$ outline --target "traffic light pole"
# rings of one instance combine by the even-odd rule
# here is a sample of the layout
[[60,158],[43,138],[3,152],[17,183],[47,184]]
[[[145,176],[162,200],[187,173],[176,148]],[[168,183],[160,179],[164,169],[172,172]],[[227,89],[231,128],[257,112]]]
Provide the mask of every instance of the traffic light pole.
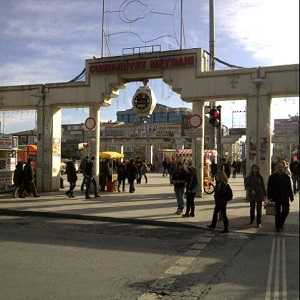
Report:
[[[209,0],[209,39],[210,65],[210,71],[214,71],[215,69],[215,58],[214,60],[215,54],[215,0]],[[210,125],[208,126],[209,136],[209,149],[217,149],[217,144],[216,139],[217,135],[215,126]],[[212,106],[216,106],[216,102],[210,102],[211,107]]]
[[219,125],[217,129],[217,144],[218,162],[218,166],[221,166],[223,156],[223,152],[222,141],[221,142],[222,136],[222,119],[221,106],[218,106],[217,109],[219,112]]

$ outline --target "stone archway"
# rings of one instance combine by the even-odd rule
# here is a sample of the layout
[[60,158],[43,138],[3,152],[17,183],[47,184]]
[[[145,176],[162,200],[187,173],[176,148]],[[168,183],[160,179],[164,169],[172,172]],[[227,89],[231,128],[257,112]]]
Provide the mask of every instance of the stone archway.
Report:
[[[38,109],[38,142],[40,153],[38,160],[38,177],[43,178],[43,182],[39,187],[43,191],[57,190],[59,186],[60,140],[58,132],[61,126],[60,107],[90,107],[90,116],[95,119],[98,129],[94,131],[93,142],[91,146],[91,155],[98,157],[100,138],[99,130],[100,118],[100,107],[110,105],[112,99],[118,95],[118,90],[124,87],[128,82],[154,78],[161,78],[175,92],[181,95],[182,100],[193,103],[193,112],[199,114],[204,118],[204,101],[247,99],[248,103],[247,156],[248,164],[257,163],[261,166],[265,180],[270,172],[270,98],[276,96],[297,96],[299,92],[299,65],[293,65],[259,68],[253,68],[208,72],[208,55],[201,49],[189,49],[191,50],[159,52],[147,54],[86,60],[86,80],[82,82],[60,83],[18,86],[0,87],[0,109]],[[204,126],[198,136],[193,142],[194,163],[197,168],[200,182],[202,182],[202,168],[204,144]],[[255,146],[255,155],[249,156],[249,150],[250,142]],[[99,175],[98,161],[96,159],[95,175]],[[262,149],[264,153],[264,159],[262,159]]]

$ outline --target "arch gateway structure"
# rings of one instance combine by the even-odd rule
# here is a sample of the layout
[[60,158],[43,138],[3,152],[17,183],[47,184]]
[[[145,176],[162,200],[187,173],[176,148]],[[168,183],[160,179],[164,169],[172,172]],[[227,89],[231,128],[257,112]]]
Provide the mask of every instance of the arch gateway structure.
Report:
[[[272,98],[298,96],[299,92],[299,65],[290,65],[217,71],[209,71],[208,56],[202,49],[191,49],[179,51],[172,51],[86,60],[86,81],[69,83],[57,83],[0,87],[0,110],[37,109],[38,148],[37,169],[37,182],[39,191],[54,191],[59,189],[59,185],[61,154],[61,108],[66,107],[89,107],[90,116],[96,120],[96,128],[90,143],[90,155],[95,156],[95,176],[99,175],[100,117],[100,107],[110,105],[112,99],[118,95],[118,90],[125,87],[126,83],[145,79],[160,78],[174,91],[179,94],[184,101],[192,103],[193,107],[193,113],[200,114],[204,120],[204,103],[210,101],[236,100],[247,99],[247,162],[248,166],[256,162],[260,167],[266,181],[271,169],[271,114],[270,110]],[[204,125],[202,125],[197,136],[193,138],[193,161],[198,171],[199,181],[203,180]]]

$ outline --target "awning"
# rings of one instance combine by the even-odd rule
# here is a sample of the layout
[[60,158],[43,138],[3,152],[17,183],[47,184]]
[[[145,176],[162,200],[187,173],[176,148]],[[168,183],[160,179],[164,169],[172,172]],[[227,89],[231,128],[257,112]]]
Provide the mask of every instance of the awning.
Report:
[[124,158],[124,155],[122,153],[114,152],[102,152],[98,153],[100,154],[100,159],[120,159]]
[[184,157],[188,156],[191,157],[192,155],[192,149],[179,149],[177,150],[176,151],[176,156],[180,157]]

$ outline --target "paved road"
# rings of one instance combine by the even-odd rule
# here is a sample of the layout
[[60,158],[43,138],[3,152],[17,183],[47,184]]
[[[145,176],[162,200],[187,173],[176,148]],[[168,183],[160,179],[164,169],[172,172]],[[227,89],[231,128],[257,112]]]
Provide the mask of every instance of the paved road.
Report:
[[212,233],[198,229],[171,228],[112,223],[88,222],[39,218],[1,217],[0,220],[0,300],[33,299],[59,299],[148,300],[161,299],[165,300],[182,299],[244,299],[298,299],[299,293],[299,259],[298,255],[299,245],[298,237],[289,237],[282,235],[263,235],[234,233],[226,234]]

